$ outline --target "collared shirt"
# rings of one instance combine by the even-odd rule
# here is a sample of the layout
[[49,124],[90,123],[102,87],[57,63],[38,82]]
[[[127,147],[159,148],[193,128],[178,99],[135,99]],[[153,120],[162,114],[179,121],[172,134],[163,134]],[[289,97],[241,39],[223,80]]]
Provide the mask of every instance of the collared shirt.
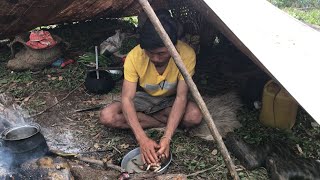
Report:
[[[179,80],[185,80],[171,57],[166,68],[162,75],[157,72],[156,68],[152,62],[151,62],[143,49],[141,49],[140,45],[138,45],[130,51],[126,58],[124,66],[124,77],[127,81],[132,82],[139,82],[139,84],[144,90],[144,91],[153,96],[168,96],[172,95],[176,93],[177,84]],[[196,56],[194,50],[188,45],[182,41],[178,41],[176,47],[181,57],[183,62],[191,76],[195,73]]]

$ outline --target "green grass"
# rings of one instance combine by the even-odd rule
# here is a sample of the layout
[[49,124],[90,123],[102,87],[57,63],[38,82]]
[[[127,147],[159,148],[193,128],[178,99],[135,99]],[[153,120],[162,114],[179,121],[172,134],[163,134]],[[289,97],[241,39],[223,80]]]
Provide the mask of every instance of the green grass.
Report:
[[295,125],[292,129],[287,131],[269,127],[266,127],[259,122],[259,115],[260,111],[256,110],[252,110],[244,108],[238,113],[238,118],[243,126],[235,132],[240,135],[246,142],[257,145],[261,143],[270,142],[285,142],[294,149],[297,144],[302,148],[303,152],[302,157],[310,157],[320,159],[320,153],[318,149],[320,149],[320,141],[319,136],[320,130],[320,126],[313,127],[311,124],[315,122],[310,115],[299,108],[298,112]]
[[305,10],[293,8],[284,8],[283,10],[295,18],[302,21],[312,24],[320,26],[320,9],[315,9]]
[[[9,50],[9,48],[2,48],[4,49],[0,51],[0,62],[6,62],[8,60],[11,53]],[[2,71],[0,71],[0,73],[2,73]],[[1,50],[1,46],[0,48]],[[1,77],[1,74],[0,75]]]
[[138,26],[138,16],[131,16],[129,17],[124,17],[123,20],[129,22],[129,23],[135,25],[133,26]]
[[318,0],[270,0],[268,1],[275,5],[281,8],[288,7],[298,8],[315,7],[320,7],[320,1]]
[[[171,144],[171,149],[173,156],[173,163],[170,168],[172,172],[179,173],[183,173],[187,175],[201,170],[213,167],[213,169],[209,171],[190,178],[188,179],[196,179],[200,177],[207,179],[228,179],[227,174],[227,169],[225,166],[222,156],[219,151],[213,155],[212,152],[213,150],[217,150],[215,143],[206,141],[199,138],[187,136],[187,134],[183,132],[177,132],[173,137]],[[147,131],[149,137],[153,139],[160,139],[162,134],[157,131],[153,130]]]
[[66,90],[70,90],[78,86],[79,84],[84,82],[86,71],[85,67],[77,64],[70,65],[63,69],[55,68],[51,68],[45,69],[39,72],[26,71],[22,72],[15,72],[5,69],[5,64],[2,63],[0,70],[0,78],[1,76],[0,85],[0,93],[6,92],[10,93],[17,98],[25,97],[36,91],[44,89],[57,90],[61,91]]
[[[48,78],[46,82],[48,83],[49,87],[58,90],[65,90],[72,89],[76,87],[80,84],[84,82],[85,77],[86,73],[86,69],[80,65],[70,65],[72,66],[66,68],[61,71],[61,69],[49,69],[43,73],[47,74],[45,75],[51,75],[51,77],[56,77],[52,79]],[[62,80],[59,80],[59,77],[62,77]]]
[[316,25],[320,25],[320,1],[318,0],[269,0],[272,4],[278,7],[292,16],[297,19],[308,23]]

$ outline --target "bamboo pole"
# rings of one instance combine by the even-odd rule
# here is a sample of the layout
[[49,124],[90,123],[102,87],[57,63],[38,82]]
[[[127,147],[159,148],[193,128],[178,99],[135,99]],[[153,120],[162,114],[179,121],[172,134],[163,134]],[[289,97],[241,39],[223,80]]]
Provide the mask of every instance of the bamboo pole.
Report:
[[198,90],[190,75],[186,69],[175,47],[168,36],[156,15],[151,6],[147,0],[139,0],[140,4],[152,23],[163,41],[166,47],[167,47],[177,66],[184,78],[194,98],[200,109],[209,128],[211,133],[218,144],[218,148],[222,155],[225,163],[233,179],[238,180],[239,178],[236,171],[234,164],[231,159],[227,149],[223,141],[221,136],[216,127],[207,107]]

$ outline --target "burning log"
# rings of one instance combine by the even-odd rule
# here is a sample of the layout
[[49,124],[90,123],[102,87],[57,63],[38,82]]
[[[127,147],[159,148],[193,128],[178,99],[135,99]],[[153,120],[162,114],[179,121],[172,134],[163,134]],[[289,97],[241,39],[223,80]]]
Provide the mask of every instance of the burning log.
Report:
[[119,166],[99,160],[96,159],[83,157],[79,155],[70,153],[67,153],[55,150],[50,150],[51,153],[56,155],[59,156],[68,158],[72,158],[77,159],[81,161],[89,163],[94,164],[105,167],[106,168],[110,168],[117,171],[121,172],[125,172],[125,170]]

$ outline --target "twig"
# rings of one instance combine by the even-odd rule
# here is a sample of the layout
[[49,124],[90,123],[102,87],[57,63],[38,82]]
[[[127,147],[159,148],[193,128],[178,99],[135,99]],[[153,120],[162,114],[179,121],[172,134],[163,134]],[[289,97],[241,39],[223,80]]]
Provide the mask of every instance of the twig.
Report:
[[68,158],[72,158],[77,159],[81,161],[93,164],[99,165],[104,167],[113,169],[117,171],[124,172],[126,170],[121,167],[110,163],[104,162],[104,161],[91,158],[82,157],[81,155],[77,154],[70,153],[66,153],[62,151],[56,150],[50,150],[50,152],[61,157]]
[[78,156],[76,158],[84,162],[90,163],[106,167],[106,168],[110,168],[117,171],[121,172],[125,172],[125,169],[121,168],[121,167],[110,163],[106,163],[100,160],[96,160],[96,159],[89,158]]
[[66,117],[66,119],[72,122],[76,121],[68,117]]
[[84,83],[82,83],[80,84],[71,91],[63,98],[59,101],[58,101],[54,104],[48,107],[42,111],[36,114],[29,116],[32,118],[38,116],[42,114],[48,110],[54,107],[58,104],[66,99],[76,90]]
[[199,174],[206,172],[216,167],[214,166],[200,171],[198,171],[197,172],[190,174],[188,174],[187,177],[196,176]]
[[96,139],[100,136],[103,131],[102,129],[101,131],[94,136],[93,139]]
[[21,107],[25,104],[23,103],[27,101],[30,100],[31,97],[37,93],[40,89],[39,89],[35,91],[28,96],[29,97],[24,98],[24,99],[20,105]]
[[116,150],[120,155],[121,153],[121,151],[120,151],[114,146],[111,147]]
[[111,150],[109,150],[105,149],[107,150],[103,150],[89,151],[77,153],[80,154],[87,154],[96,153],[100,153],[109,151]]

